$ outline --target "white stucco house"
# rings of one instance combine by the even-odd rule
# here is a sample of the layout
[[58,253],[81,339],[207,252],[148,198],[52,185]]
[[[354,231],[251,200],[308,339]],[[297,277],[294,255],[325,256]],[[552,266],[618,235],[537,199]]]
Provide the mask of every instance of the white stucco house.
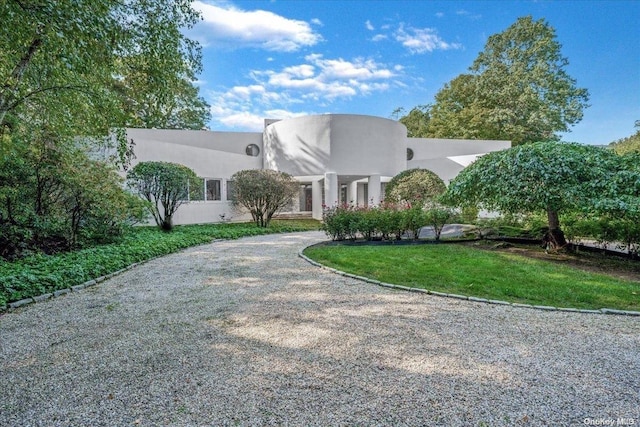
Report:
[[265,120],[264,132],[233,132],[145,129],[127,129],[127,138],[135,143],[133,165],[145,161],[167,161],[182,164],[191,168],[202,178],[202,196],[181,206],[174,218],[176,224],[219,222],[223,219],[247,220],[233,212],[229,198],[233,185],[231,178],[235,172],[246,169],[270,169],[285,172],[295,177],[300,184],[299,198],[292,205],[292,212],[318,219],[322,218],[323,205],[330,206],[339,203],[378,204],[383,197],[385,184],[395,175],[409,168],[426,168],[436,173],[447,183],[476,158],[489,152],[511,147],[511,141],[467,140],[408,138],[406,126],[396,121],[372,116],[344,114],[324,114],[277,120]]

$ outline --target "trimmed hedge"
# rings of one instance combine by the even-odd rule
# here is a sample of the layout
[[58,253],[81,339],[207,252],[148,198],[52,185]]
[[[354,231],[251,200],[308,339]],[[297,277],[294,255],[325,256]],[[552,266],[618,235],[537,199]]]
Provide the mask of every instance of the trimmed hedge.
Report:
[[324,210],[322,230],[333,240],[354,240],[360,237],[366,240],[399,240],[405,235],[410,235],[417,239],[421,228],[428,225],[434,227],[436,234],[436,240],[438,240],[443,226],[451,221],[454,215],[452,210],[434,204],[428,208],[424,209],[418,206],[410,207],[402,207],[392,204],[384,204],[380,206],[367,207],[348,205],[338,206]]

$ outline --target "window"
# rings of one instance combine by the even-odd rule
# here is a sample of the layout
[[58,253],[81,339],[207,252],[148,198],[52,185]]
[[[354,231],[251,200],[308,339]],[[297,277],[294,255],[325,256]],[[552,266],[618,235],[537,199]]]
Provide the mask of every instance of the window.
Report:
[[368,183],[364,183],[362,189],[363,187],[363,206],[369,206],[368,186]]
[[203,182],[204,182],[202,178],[198,178],[197,180],[194,180],[188,183],[188,201],[200,201],[204,200],[204,193]]
[[249,156],[257,157],[260,153],[260,148],[255,144],[249,144],[246,148],[245,153]]
[[179,197],[179,200],[187,202],[200,201],[204,200],[204,184],[203,178],[198,177],[192,180],[188,180],[184,185],[184,189],[182,193]]
[[221,200],[221,179],[206,179],[206,201],[212,201]]
[[226,183],[226,200],[228,201],[232,200],[234,189],[234,182],[230,180],[227,180]]

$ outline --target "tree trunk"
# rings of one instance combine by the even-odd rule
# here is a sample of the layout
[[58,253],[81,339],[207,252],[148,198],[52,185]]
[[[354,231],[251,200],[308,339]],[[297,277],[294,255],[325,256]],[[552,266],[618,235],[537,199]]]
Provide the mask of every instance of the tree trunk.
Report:
[[546,236],[544,238],[545,243],[550,244],[553,248],[557,249],[565,247],[567,244],[564,234],[560,227],[558,212],[553,210],[548,209],[547,212],[549,229]]
[[[12,105],[11,98],[22,79],[24,73],[36,52],[37,52],[43,43],[43,40],[39,34],[31,42],[27,50],[13,70],[10,76],[0,91],[0,125],[4,124],[5,117]],[[43,30],[39,27],[38,31],[39,33]]]
[[164,219],[162,220],[161,227],[162,230],[167,232],[171,231],[173,227],[172,216],[173,215],[166,215]]

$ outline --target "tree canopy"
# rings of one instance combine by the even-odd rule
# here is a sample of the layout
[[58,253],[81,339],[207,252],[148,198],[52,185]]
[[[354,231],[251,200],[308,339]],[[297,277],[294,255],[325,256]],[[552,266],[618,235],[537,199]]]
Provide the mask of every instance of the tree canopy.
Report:
[[436,174],[430,170],[414,168],[401,172],[391,179],[385,188],[385,201],[389,202],[402,203],[422,206],[426,203],[432,201],[438,196],[442,194],[446,191],[446,186],[442,179]]
[[190,186],[203,189],[202,181],[198,178],[194,171],[183,165],[167,162],[150,162],[137,163],[127,174],[127,184],[138,195],[148,202],[147,207],[159,227],[166,231],[171,231],[173,227],[173,216],[179,207],[189,199]]
[[572,143],[562,143],[550,141],[528,144],[484,155],[462,171],[449,185],[445,199],[456,206],[475,206],[511,214],[528,213],[547,213],[550,238],[560,247],[566,243],[560,225],[559,213],[572,211],[589,211],[594,214],[597,206],[612,203],[625,195],[633,196],[638,193],[640,179],[637,173],[629,169],[630,163],[628,159],[619,156],[609,149]]
[[[400,118],[399,121],[407,127],[407,136],[411,138],[417,138],[422,137],[427,134],[430,120],[430,105],[421,105],[413,108],[411,110],[408,114]],[[397,112],[399,113],[403,110],[398,108]]]
[[[0,156],[0,255],[7,258],[16,257],[34,250],[52,252],[117,237],[131,220],[130,214],[139,219],[138,199],[125,192],[112,160],[124,165],[130,160],[130,142],[125,139],[124,126],[184,128],[202,128],[208,119],[208,109],[192,83],[201,66],[199,45],[185,37],[183,30],[192,26],[200,19],[188,0],[121,1],[117,0],[38,1],[0,0]],[[96,161],[97,152],[118,152],[116,156],[103,156],[107,162]]]
[[569,60],[561,55],[561,44],[557,40],[555,30],[543,19],[535,20],[530,16],[520,18],[503,32],[490,36],[483,51],[477,57],[469,69],[469,73],[459,75],[441,89],[435,97],[435,102],[428,112],[430,117],[429,125],[417,136],[426,137],[511,140],[515,144],[558,139],[557,133],[569,131],[570,127],[581,120],[589,98],[587,90],[576,86],[576,81],[565,72]]
[[299,193],[299,183],[290,175],[283,172],[271,170],[242,170],[234,174],[231,179],[233,181],[234,189],[231,199],[234,206],[238,209],[244,208],[249,211],[254,222],[260,227],[267,227],[275,213],[292,203],[292,198]]
[[17,131],[23,128],[31,129],[35,126],[45,126],[59,137],[106,136],[112,127],[133,126],[180,127],[201,128],[208,117],[206,106],[191,83],[201,66],[199,45],[184,36],[181,30],[193,26],[199,19],[199,14],[192,9],[188,0],[151,0],[143,2],[123,2],[115,0],[82,0],[71,2],[48,0],[33,2],[9,0],[0,3],[0,20],[4,23],[0,34],[0,132]]
[[640,120],[636,120],[635,123],[636,132],[632,135],[628,137],[620,139],[609,144],[611,148],[619,154],[625,154],[634,152],[636,153],[640,153]]

